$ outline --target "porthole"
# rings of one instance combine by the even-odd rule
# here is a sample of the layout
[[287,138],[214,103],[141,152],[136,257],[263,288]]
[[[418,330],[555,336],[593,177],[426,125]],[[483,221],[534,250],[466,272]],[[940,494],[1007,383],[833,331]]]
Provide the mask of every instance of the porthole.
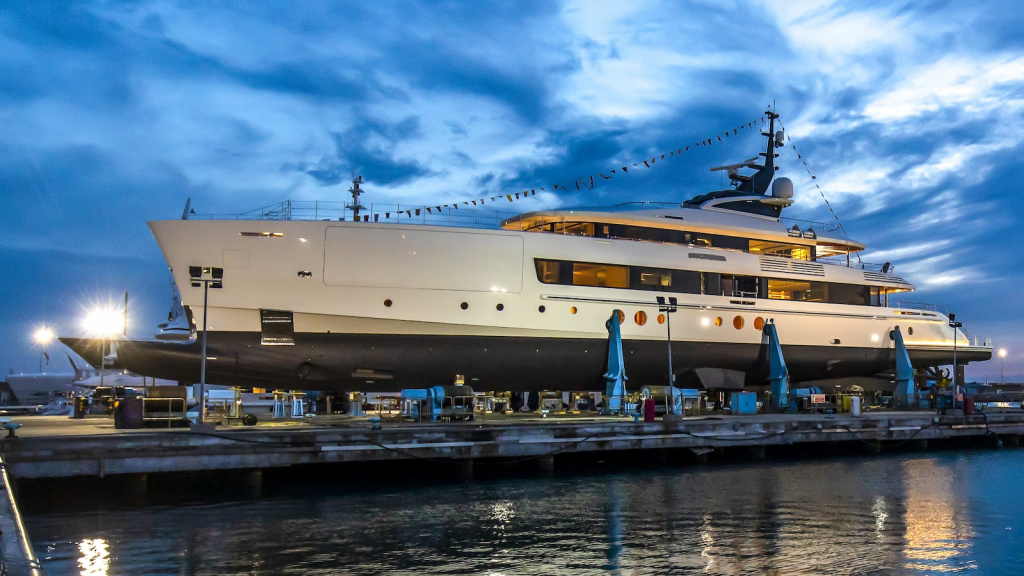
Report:
[[754,328],[759,331],[763,329],[764,325],[764,319],[761,317],[756,317],[754,321]]
[[659,314],[657,318],[657,320],[658,324],[662,324],[665,322],[665,318],[664,314]]
[[914,331],[913,327],[909,327],[908,330],[908,335],[913,335]]
[[387,307],[391,307],[393,303],[391,299],[387,299],[385,300],[384,301],[384,306]]
[[622,310],[616,310],[617,315],[619,320],[620,325],[624,322],[625,316]]
[[736,315],[733,321],[733,324],[734,328],[738,330],[743,328],[744,324],[744,320],[742,316]]
[[714,322],[716,326],[718,326],[719,327],[723,325],[723,319],[720,317],[716,317]]
[[498,303],[496,306],[496,310],[499,311],[499,312],[504,310],[504,306],[502,303]]
[[572,314],[576,314],[577,312],[577,307],[574,306],[570,308],[570,313]]
[[637,311],[634,317],[635,323],[640,326],[645,325],[647,320],[647,316],[646,312],[642,311]]
[[538,308],[538,310],[540,313],[544,313],[546,311],[546,307],[544,305],[540,305]]
[[467,302],[462,302],[460,306],[462,310],[467,310],[469,306]]

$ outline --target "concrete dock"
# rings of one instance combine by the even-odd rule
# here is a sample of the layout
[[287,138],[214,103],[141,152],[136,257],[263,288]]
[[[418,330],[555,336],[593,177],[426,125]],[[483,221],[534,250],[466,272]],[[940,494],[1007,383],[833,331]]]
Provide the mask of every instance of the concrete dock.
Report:
[[454,463],[472,470],[472,462],[556,461],[568,455],[601,457],[605,453],[689,454],[699,462],[738,448],[762,459],[775,448],[796,451],[831,445],[879,452],[887,448],[908,446],[917,449],[967,438],[979,445],[1017,445],[1024,430],[1024,411],[1015,410],[965,416],[943,416],[930,412],[867,412],[856,418],[847,414],[762,414],[747,416],[715,415],[642,422],[626,417],[571,416],[555,417],[489,415],[470,422],[450,423],[374,422],[365,417],[330,416],[272,422],[252,427],[218,426],[211,432],[176,429],[115,430],[111,419],[91,417],[83,420],[37,416],[20,418],[18,437],[0,439],[0,451],[9,471],[17,479],[129,475],[226,470],[259,470],[304,465],[417,460]]

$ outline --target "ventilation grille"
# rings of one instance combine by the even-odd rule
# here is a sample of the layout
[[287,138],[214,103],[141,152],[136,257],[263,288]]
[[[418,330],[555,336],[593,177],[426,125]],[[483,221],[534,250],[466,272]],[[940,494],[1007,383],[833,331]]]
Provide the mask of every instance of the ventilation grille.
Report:
[[761,257],[760,262],[760,268],[762,272],[778,272],[808,276],[825,277],[824,265],[819,263],[800,260],[793,260],[769,257]]

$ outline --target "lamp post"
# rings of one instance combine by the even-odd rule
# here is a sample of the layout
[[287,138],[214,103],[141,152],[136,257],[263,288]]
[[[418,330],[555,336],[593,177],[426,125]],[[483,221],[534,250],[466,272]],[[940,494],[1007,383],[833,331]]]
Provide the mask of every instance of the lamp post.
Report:
[[54,338],[54,332],[48,327],[43,326],[37,329],[33,334],[34,341],[41,346],[39,365],[39,373],[43,373],[43,358],[45,357],[48,365],[49,358],[47,352],[47,348]]
[[1000,359],[1000,374],[1001,378],[1000,380],[1001,384],[1005,384],[1004,375],[1004,369],[1003,371],[1004,359],[1007,354],[1006,348],[1000,348],[998,351],[998,355]]
[[957,330],[962,326],[962,322],[956,322],[954,313],[948,313],[949,320],[948,324],[953,330],[953,387],[954,409],[955,407],[955,400],[957,393],[957,375],[958,371],[957,360]]
[[657,300],[659,307],[659,312],[665,313],[666,317],[668,357],[668,370],[670,393],[670,407],[667,413],[675,414],[675,397],[674,374],[672,363],[672,345],[670,323],[671,314],[677,311],[677,297],[668,297],[667,302],[665,297],[658,296]]
[[206,404],[205,397],[205,388],[207,353],[208,294],[210,288],[218,289],[222,288],[223,268],[215,267],[189,266],[189,273],[192,288],[202,285],[204,289],[201,370],[199,394],[199,404],[197,412],[197,425],[201,427],[204,423],[204,416]]

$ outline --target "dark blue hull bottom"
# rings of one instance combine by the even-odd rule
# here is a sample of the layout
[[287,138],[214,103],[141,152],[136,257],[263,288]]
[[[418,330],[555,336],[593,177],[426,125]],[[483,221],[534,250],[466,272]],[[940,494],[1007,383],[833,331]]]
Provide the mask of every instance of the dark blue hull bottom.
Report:
[[[208,335],[207,383],[245,387],[340,391],[392,391],[451,383],[458,374],[476,390],[603,390],[608,348],[607,340],[463,336],[352,334],[295,334],[293,346],[261,346],[259,333],[218,332]],[[783,346],[783,353],[793,382],[852,377],[870,377],[894,371],[895,357],[892,349],[794,346]],[[745,372],[745,386],[759,386],[767,384],[767,345],[677,342],[673,343],[673,363],[679,387],[699,387],[693,369],[714,368]],[[119,365],[133,372],[152,377],[189,382],[199,382],[201,345],[199,340],[190,344],[124,340],[118,347]],[[622,342],[629,389],[665,384],[668,370],[666,341],[627,341]],[[952,351],[911,351],[912,363],[918,368],[952,364]],[[60,338],[63,342],[95,366],[99,364],[99,340]],[[991,351],[960,350],[957,357],[959,364],[990,359]]]

